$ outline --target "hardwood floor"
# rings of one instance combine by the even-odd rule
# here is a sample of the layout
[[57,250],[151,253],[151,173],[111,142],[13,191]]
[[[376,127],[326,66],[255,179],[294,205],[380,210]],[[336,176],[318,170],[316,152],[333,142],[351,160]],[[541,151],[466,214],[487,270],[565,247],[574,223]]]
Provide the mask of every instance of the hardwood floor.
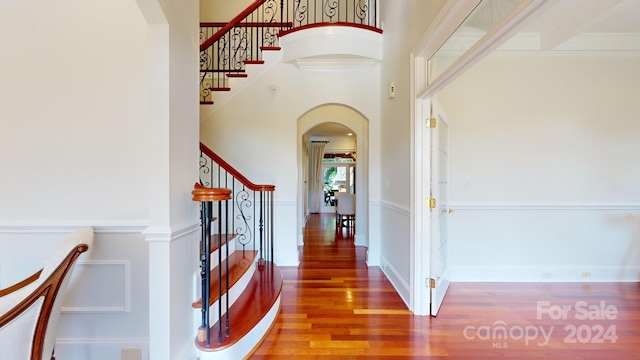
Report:
[[452,283],[437,318],[412,315],[379,268],[365,266],[365,249],[353,246],[353,237],[344,228],[341,233],[335,231],[333,215],[312,215],[307,225],[300,267],[281,267],[284,281],[281,313],[262,345],[257,348],[251,359],[393,359],[449,357],[453,359],[509,359],[518,358],[541,359],[640,359],[640,283]]

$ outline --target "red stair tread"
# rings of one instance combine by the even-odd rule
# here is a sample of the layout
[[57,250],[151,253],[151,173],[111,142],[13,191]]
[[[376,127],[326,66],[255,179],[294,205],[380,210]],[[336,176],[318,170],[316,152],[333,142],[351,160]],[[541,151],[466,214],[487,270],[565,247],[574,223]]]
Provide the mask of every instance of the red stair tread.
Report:
[[265,63],[264,60],[244,60],[244,63],[247,64],[263,64]]
[[257,268],[252,279],[245,290],[232,306],[229,310],[230,329],[230,333],[228,337],[225,336],[224,324],[226,323],[226,314],[222,317],[221,321],[223,325],[222,331],[223,331],[222,343],[218,343],[218,332],[219,324],[217,321],[210,329],[210,345],[206,345],[206,341],[199,341],[196,337],[196,344],[199,349],[205,351],[212,351],[221,350],[234,344],[248,334],[271,309],[281,293],[283,281],[281,273],[277,265],[270,262],[266,262],[263,268]]
[[[209,302],[210,307],[218,298],[218,288],[219,268],[222,268],[222,280],[221,278],[223,294],[226,293],[226,264],[229,263],[229,287],[232,287],[244,274],[253,264],[258,251],[248,251],[238,250],[229,255],[229,259],[223,260],[221,266],[213,268],[210,272],[210,286],[211,292]],[[201,308],[202,299],[201,298],[191,304],[193,308]]]
[[281,47],[277,46],[262,46],[259,48],[263,51],[277,51],[281,50]]

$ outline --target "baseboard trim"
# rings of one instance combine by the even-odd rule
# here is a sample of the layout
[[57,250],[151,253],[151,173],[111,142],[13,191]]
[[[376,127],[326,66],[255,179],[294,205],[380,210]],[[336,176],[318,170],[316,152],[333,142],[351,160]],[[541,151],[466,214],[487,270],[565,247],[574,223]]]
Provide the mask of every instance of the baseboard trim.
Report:
[[391,265],[384,256],[380,256],[381,262],[380,268],[383,272],[392,285],[396,290],[396,291],[408,308],[411,309],[409,298],[410,296],[410,288],[408,283],[404,281],[395,268]]
[[501,210],[524,211],[555,210],[562,211],[569,210],[592,211],[636,211],[640,210],[640,204],[616,204],[612,203],[590,204],[562,203],[522,203],[518,204],[498,203],[480,203],[476,204],[464,203],[453,203],[449,205],[457,211],[472,210]]
[[450,268],[451,274],[451,281],[456,282],[636,282],[640,281],[640,266],[630,266],[626,267],[614,266],[555,266],[551,267],[537,266],[524,267],[508,266],[483,267],[479,266],[453,266]]
[[141,360],[149,360],[149,338],[101,338],[97,339],[89,338],[56,338],[55,351],[56,358],[63,359],[77,359],[108,360],[121,359],[123,352],[132,349],[140,349],[141,355]]

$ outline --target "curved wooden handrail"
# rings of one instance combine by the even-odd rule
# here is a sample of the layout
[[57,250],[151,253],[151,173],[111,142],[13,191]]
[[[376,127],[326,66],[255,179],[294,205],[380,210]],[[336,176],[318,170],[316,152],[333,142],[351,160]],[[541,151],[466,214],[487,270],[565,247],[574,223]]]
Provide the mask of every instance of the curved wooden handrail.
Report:
[[267,0],[256,0],[256,1],[235,17],[228,23],[200,45],[200,51],[204,51],[213,44],[232,28],[236,26],[244,19]]
[[243,175],[220,157],[205,145],[202,143],[200,143],[200,150],[209,157],[231,175],[237,179],[241,183],[249,189],[255,191],[268,191],[272,192],[275,191],[275,185],[255,184],[249,180]]
[[317,23],[303,25],[286,30],[280,30],[277,36],[281,37],[291,33],[307,29],[323,27],[335,26],[339,26],[357,28],[371,31],[376,32],[382,34],[383,30],[373,26],[355,23],[343,22],[323,22]]
[[[77,258],[89,248],[87,244],[78,244],[71,250],[56,268],[41,284],[22,300],[0,317],[0,327],[3,327],[32,307],[33,304],[41,298],[43,298],[43,303],[38,315],[38,319],[31,342],[31,359],[40,359],[45,347],[45,337],[58,292],[67,274],[71,269]],[[42,270],[12,287],[14,290],[18,290],[20,286],[26,283],[35,281],[34,276],[41,276]]]

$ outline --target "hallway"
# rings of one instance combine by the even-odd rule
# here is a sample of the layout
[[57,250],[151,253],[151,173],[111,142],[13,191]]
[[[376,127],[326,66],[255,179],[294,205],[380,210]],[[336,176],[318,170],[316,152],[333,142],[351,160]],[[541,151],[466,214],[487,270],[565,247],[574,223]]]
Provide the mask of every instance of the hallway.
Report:
[[[506,358],[593,359],[627,359],[640,358],[640,283],[452,283],[437,318],[412,315],[380,269],[366,266],[366,249],[354,246],[352,235],[345,230],[335,232],[335,218],[329,214],[312,214],[305,230],[300,267],[281,267],[284,280],[281,311],[276,322],[262,344],[256,350],[251,359],[393,359],[444,357],[474,359]],[[578,308],[581,301],[591,310],[590,315],[599,316],[601,320],[579,320]],[[554,319],[548,309],[572,306],[565,319]],[[601,309],[603,303],[610,311]]]

